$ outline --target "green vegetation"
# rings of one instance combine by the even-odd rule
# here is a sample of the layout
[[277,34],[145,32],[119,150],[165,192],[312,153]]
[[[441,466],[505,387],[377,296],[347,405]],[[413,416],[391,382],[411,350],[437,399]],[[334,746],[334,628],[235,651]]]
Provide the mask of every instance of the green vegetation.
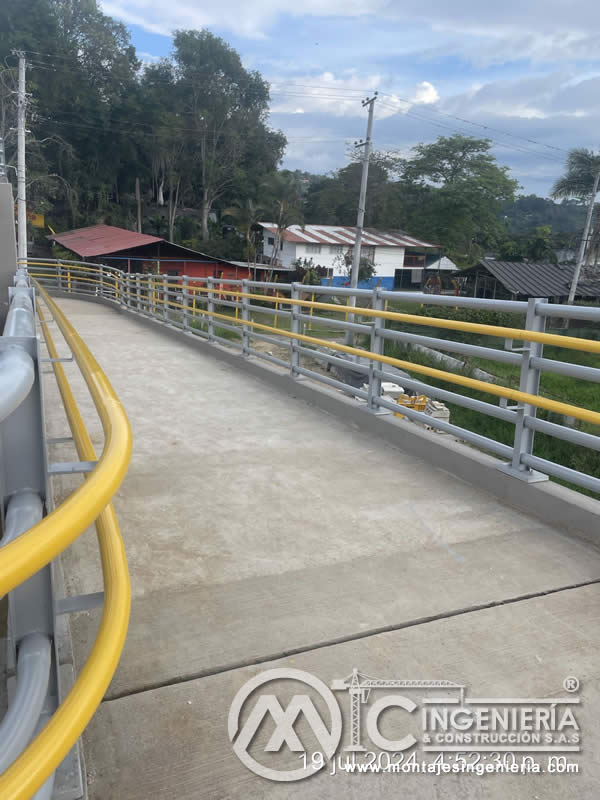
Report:
[[[267,218],[277,223],[277,243],[288,225],[299,223],[355,225],[361,166],[357,161],[327,176],[278,169],[287,143],[284,135],[268,126],[269,86],[259,73],[244,66],[237,51],[208,30],[175,31],[172,55],[153,64],[143,64],[133,47],[126,27],[102,12],[96,0],[5,0],[0,9],[0,135],[4,136],[8,164],[16,165],[16,59],[11,50],[26,49],[28,61],[28,194],[31,211],[42,212],[55,231],[102,222],[133,229],[137,226],[136,182],[140,187],[142,230],[213,255],[253,263],[260,247],[255,228],[257,220]],[[393,151],[372,154],[364,222],[369,227],[400,229],[439,245],[462,267],[475,263],[486,250],[501,251],[504,258],[551,258],[556,246],[571,246],[583,222],[585,203],[572,199],[560,204],[532,196],[515,200],[518,184],[491,153],[492,142],[458,134],[417,145],[407,158]],[[45,246],[45,230],[31,230]],[[364,274],[373,268],[368,258],[362,268]]]
[[[534,444],[535,455],[600,478],[600,453],[536,432]],[[540,385],[540,394],[552,399],[600,412],[600,392],[596,384],[551,373],[542,373]],[[448,404],[451,412],[451,421],[459,426],[511,446],[514,436],[514,425],[483,415],[455,404]],[[471,375],[474,368],[478,367],[497,377],[499,384],[513,388],[519,388],[520,367],[479,357],[466,358],[460,354],[448,353],[466,363],[460,374]],[[523,327],[523,316],[515,314],[494,314],[490,317],[490,312],[444,309],[427,309],[424,315],[515,327]],[[392,327],[427,336],[466,342],[485,347],[504,349],[504,340],[438,328],[392,323]],[[545,346],[544,356],[551,359],[568,361],[585,366],[600,368],[600,355],[557,347]],[[435,359],[403,344],[387,341],[385,354],[406,361],[436,368],[442,368]],[[499,399],[490,394],[461,387],[450,382],[423,376],[422,380],[430,385],[496,405]],[[569,330],[569,335],[597,339],[600,333],[592,329]],[[561,424],[564,420],[558,414],[538,409],[538,418]],[[587,423],[577,423],[577,427],[585,432],[600,436],[600,428]],[[413,306],[411,314],[424,313]],[[459,371],[443,367],[448,373]],[[570,486],[579,491],[590,494],[581,488]],[[399,310],[394,303],[394,310]]]

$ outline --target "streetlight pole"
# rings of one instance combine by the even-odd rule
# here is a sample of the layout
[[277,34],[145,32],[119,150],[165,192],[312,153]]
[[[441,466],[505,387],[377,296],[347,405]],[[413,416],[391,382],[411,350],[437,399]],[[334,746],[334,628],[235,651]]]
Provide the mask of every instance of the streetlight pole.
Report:
[[[357,143],[357,146],[363,147],[362,170],[358,211],[357,215],[356,234],[353,252],[353,257],[350,281],[350,288],[357,288],[361,255],[361,246],[365,212],[369,165],[372,145],[372,134],[375,102],[377,98],[377,91],[373,97],[365,99],[362,103],[363,107],[368,107],[368,119],[366,141]],[[345,332],[345,344],[353,346],[354,336],[350,329]],[[352,306],[356,306],[356,296],[349,296],[347,303]],[[354,315],[350,314],[348,318],[350,322],[354,322]]]
[[26,198],[25,151],[25,129],[26,107],[25,77],[26,65],[25,54],[21,51],[13,51],[19,59],[18,74],[18,102],[17,143],[18,147],[17,154],[17,219],[18,225],[17,248],[17,258],[24,261],[27,257],[27,231]]

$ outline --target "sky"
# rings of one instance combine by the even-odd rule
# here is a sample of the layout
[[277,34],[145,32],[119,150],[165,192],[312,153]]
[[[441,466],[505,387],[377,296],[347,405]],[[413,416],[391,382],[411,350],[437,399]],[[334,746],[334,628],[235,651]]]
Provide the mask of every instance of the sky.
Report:
[[141,60],[151,62],[171,53],[173,29],[207,28],[237,49],[246,68],[258,70],[271,85],[271,126],[284,132],[289,139],[283,167],[324,174],[347,164],[352,143],[366,134],[366,111],[360,101],[378,90],[373,139],[375,149],[392,149],[408,155],[412,146],[457,132],[494,139],[494,153],[501,164],[508,166],[526,194],[548,195],[555,180],[562,174],[567,149],[575,146],[600,150],[600,7],[598,0],[372,0],[303,0],[297,4],[282,0],[204,0],[101,0],[102,10],[127,24]]

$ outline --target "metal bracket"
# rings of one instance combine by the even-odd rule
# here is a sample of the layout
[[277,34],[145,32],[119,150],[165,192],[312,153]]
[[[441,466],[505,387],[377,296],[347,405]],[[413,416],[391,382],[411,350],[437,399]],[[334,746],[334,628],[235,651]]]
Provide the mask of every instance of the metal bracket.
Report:
[[69,362],[73,362],[73,356],[68,357],[58,357],[54,358],[46,357],[41,357],[40,360],[41,362],[54,363]]
[[529,342],[527,345],[520,347],[513,347],[512,344],[514,340],[512,339],[504,339],[504,349],[511,352],[522,352],[530,348]]
[[538,471],[532,470],[519,470],[513,467],[512,464],[508,462],[497,467],[498,471],[518,479],[527,483],[535,483],[547,481],[549,480],[549,476]]
[[77,595],[61,598],[56,601],[56,614],[60,615],[89,610],[104,605],[104,591],[99,592]]
[[50,437],[46,439],[47,444],[53,444],[51,445],[73,442],[73,436],[65,436],[63,437]]
[[86,473],[91,472],[96,466],[98,462],[96,461],[77,461],[75,462],[57,462],[49,464],[48,469],[48,474],[52,475]]

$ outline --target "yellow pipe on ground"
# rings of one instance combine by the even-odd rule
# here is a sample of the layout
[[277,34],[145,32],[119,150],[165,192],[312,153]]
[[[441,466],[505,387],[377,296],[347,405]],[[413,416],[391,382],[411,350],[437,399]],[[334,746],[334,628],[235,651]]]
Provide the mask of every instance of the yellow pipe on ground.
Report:
[[[21,755],[0,777],[0,797],[4,800],[28,800],[56,769],[80,736],[102,700],[118,664],[125,641],[130,613],[131,591],[125,552],[113,506],[110,502],[100,514],[96,522],[101,557],[105,591],[103,615],[96,640],[85,665],[67,696],[47,724]],[[78,454],[81,460],[95,460],[96,454],[65,374],[62,364],[54,362],[53,367]],[[41,323],[50,357],[57,358],[57,352],[42,311],[38,306]]]
[[131,457],[132,441],[131,431],[126,414],[113,388],[90,351],[56,304],[38,284],[37,288],[57,323],[84,377],[99,415],[105,435],[104,449],[96,466],[81,486],[57,508],[28,531],[0,549],[0,597],[12,590],[59,555],[95,520],[110,501],[123,480]]

